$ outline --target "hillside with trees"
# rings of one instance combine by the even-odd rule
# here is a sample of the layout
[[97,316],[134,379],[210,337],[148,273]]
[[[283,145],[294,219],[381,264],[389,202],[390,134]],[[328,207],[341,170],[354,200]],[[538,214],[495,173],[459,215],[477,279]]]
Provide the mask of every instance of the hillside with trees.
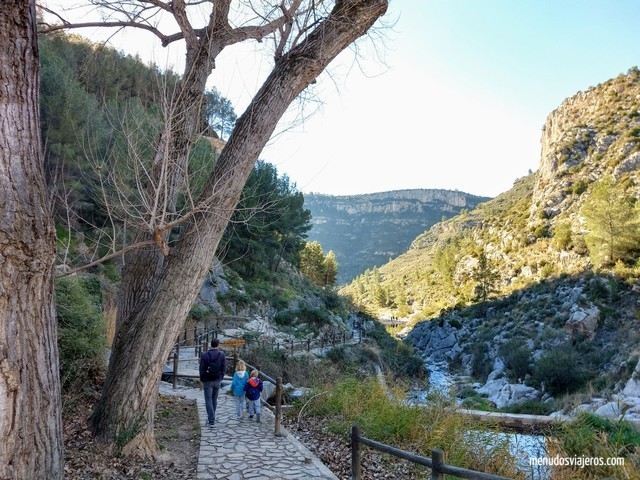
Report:
[[473,209],[479,203],[489,199],[457,191],[430,189],[415,189],[394,191],[360,195],[336,196],[312,193],[306,195],[306,205],[312,215],[312,227],[308,234],[310,239],[318,242],[334,253],[340,267],[338,273],[338,283],[345,284],[366,270],[383,264],[407,250],[414,238],[445,217],[449,218],[465,210]]
[[[127,170],[134,159],[149,159],[153,153],[147,146],[160,133],[162,86],[178,81],[174,72],[163,72],[104,46],[98,47],[76,36],[54,35],[40,37],[42,67],[41,108],[47,182],[54,201],[58,260],[56,269],[60,277],[56,282],[63,386],[70,389],[100,368],[93,361],[114,336],[117,291],[121,282],[122,254],[96,262],[125,247],[138,178]],[[213,326],[219,315],[239,311],[261,303],[270,311],[286,311],[291,304],[296,312],[305,304],[305,297],[312,303],[335,295],[330,288],[336,281],[337,264],[332,253],[325,255],[319,243],[306,241],[311,217],[301,192],[271,164],[259,160],[252,170],[210,265],[209,278],[224,286],[214,292],[209,302],[199,297],[187,318],[187,324]],[[205,133],[191,152],[191,192],[200,191],[219,154],[217,133],[228,134],[236,115],[230,102],[214,90],[205,92],[200,130]],[[180,234],[182,227],[178,225],[170,231],[169,244]],[[345,317],[344,307],[334,301],[334,308]],[[103,313],[109,321],[105,326]]]
[[367,271],[341,291],[364,309],[377,316],[398,317],[403,321],[392,331],[407,338],[431,365],[438,365],[460,380],[457,394],[471,406],[482,405],[531,412],[571,411],[576,408],[616,417],[640,418],[640,404],[634,401],[638,376],[640,277],[638,258],[640,251],[640,170],[640,72],[634,67],[628,73],[573,96],[548,116],[543,132],[540,170],[516,181],[512,189],[470,211],[434,225],[429,231],[417,237],[407,252],[379,268]]

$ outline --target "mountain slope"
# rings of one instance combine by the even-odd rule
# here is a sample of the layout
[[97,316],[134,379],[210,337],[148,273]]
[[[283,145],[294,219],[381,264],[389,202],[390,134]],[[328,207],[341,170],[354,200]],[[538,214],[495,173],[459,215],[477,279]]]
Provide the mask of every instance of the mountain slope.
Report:
[[414,238],[440,220],[444,216],[449,217],[458,213],[463,209],[472,209],[479,203],[488,199],[456,191],[419,189],[348,196],[335,196],[316,194],[305,194],[305,207],[311,211],[313,227],[309,233],[309,239],[320,242],[325,251],[333,250],[339,263],[338,282],[342,283],[350,280],[363,271],[376,265],[380,265],[406,250]]
[[[640,269],[636,262],[640,248],[639,212],[636,206],[640,193],[640,72],[634,68],[624,75],[575,95],[548,116],[543,133],[540,171],[516,181],[511,190],[469,212],[440,223],[416,238],[408,252],[366,275],[362,275],[344,289],[360,306],[379,315],[395,315],[409,319],[403,334],[411,330],[408,337],[431,363],[440,362],[485,384],[477,390],[499,406],[534,400],[545,400],[588,387],[604,395],[616,393],[635,379],[630,377],[638,360],[640,321]],[[632,403],[627,415],[640,417],[640,402]],[[571,374],[555,383],[550,378],[560,377],[560,369]],[[605,237],[599,233],[609,227],[611,235]]]

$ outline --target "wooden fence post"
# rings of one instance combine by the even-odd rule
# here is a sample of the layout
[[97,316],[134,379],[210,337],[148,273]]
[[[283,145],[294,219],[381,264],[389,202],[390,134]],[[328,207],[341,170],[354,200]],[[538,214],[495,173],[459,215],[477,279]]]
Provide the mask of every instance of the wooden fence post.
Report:
[[282,393],[283,389],[282,384],[282,377],[276,377],[276,387],[275,410],[275,430],[274,434],[279,437],[283,436],[281,430],[282,408]]
[[444,453],[442,449],[432,449],[432,465],[431,480],[444,480],[444,474],[440,472],[439,468],[444,462]]
[[235,372],[238,361],[238,353],[236,345],[234,345],[233,348],[233,364],[234,372]]
[[352,480],[361,480],[360,450],[360,441],[359,443],[360,431],[358,424],[352,426],[351,433],[351,437],[352,469]]
[[173,361],[173,374],[172,379],[173,389],[176,389],[176,383],[178,371],[178,367],[179,361],[178,363],[179,348],[180,347],[176,346],[176,351],[174,352]]

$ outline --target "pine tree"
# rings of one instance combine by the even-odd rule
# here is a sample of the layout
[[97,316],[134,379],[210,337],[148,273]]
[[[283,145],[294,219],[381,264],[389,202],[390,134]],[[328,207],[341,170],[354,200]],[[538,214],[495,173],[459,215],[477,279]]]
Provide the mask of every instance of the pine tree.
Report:
[[300,255],[300,270],[311,282],[318,286],[322,286],[325,278],[324,263],[325,257],[320,243],[316,241],[307,242]]
[[630,260],[638,249],[640,245],[639,216],[631,198],[627,196],[624,187],[614,181],[611,177],[607,176],[593,186],[590,196],[584,205],[581,212],[585,219],[589,233],[584,237],[593,263],[597,266],[613,265],[619,260]]
[[233,129],[237,120],[237,116],[234,110],[232,103],[224,97],[215,89],[204,92],[205,104],[203,111],[204,119],[206,124],[210,126],[216,133],[220,139],[222,139],[229,136]]
[[457,242],[455,242],[447,245],[443,248],[436,251],[434,258],[433,264],[436,271],[443,279],[447,284],[451,284],[453,281],[453,277],[457,266],[456,255],[459,250]]
[[496,285],[499,278],[498,274],[494,271],[490,261],[484,252],[481,252],[478,258],[479,262],[472,276],[472,279],[477,282],[475,289],[475,296],[476,300],[484,302],[493,293],[497,291]]
[[337,277],[338,265],[335,255],[333,251],[329,251],[324,259],[323,263],[324,269],[324,286],[330,286],[335,285]]

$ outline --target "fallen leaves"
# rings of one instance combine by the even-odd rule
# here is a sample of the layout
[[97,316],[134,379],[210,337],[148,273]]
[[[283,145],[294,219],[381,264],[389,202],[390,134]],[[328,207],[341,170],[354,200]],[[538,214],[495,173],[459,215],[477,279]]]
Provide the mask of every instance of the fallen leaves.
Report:
[[70,480],[142,480],[146,479],[163,480],[191,480],[197,478],[197,462],[200,436],[197,412],[195,402],[177,397],[160,397],[156,409],[155,433],[160,452],[155,459],[149,460],[117,456],[104,444],[95,440],[87,426],[87,419],[93,407],[94,398],[88,397],[81,398],[75,397],[64,399],[73,406],[67,409],[63,418],[65,453],[65,479]]
[[[285,417],[284,426],[308,448],[341,480],[348,480],[352,479],[351,466],[351,453],[350,444],[346,437],[346,431],[344,438],[328,431],[328,418],[306,417],[299,425],[294,417]],[[371,480],[386,479],[397,479],[410,480],[424,478],[431,470],[417,466],[403,460],[365,448],[362,449],[361,456],[361,468],[362,478]]]

